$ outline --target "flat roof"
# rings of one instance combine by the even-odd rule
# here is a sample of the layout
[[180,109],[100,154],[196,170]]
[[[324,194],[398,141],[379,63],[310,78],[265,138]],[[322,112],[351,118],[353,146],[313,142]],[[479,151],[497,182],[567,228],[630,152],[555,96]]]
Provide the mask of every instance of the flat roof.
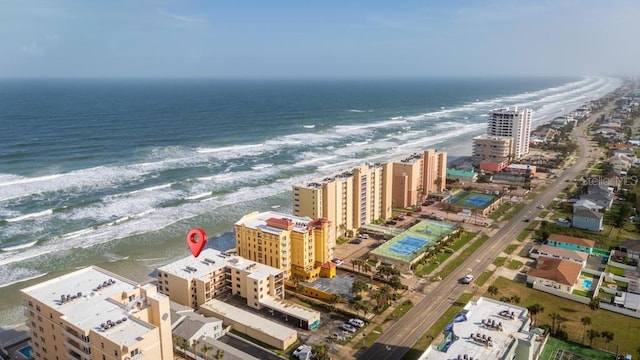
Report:
[[538,249],[538,253],[543,253],[565,257],[573,259],[578,259],[584,261],[588,260],[588,254],[585,252],[572,250],[543,244]]
[[260,300],[260,304],[270,308],[294,317],[298,319],[305,320],[310,323],[320,318],[320,313],[316,311],[310,310],[304,308],[291,303],[286,303],[278,299],[276,299],[270,296],[266,296]]
[[[472,357],[479,360],[484,359],[501,359],[517,339],[530,340],[533,335],[525,330],[528,326],[529,322],[526,309],[518,306],[482,297],[475,301],[468,302],[463,310],[466,320],[458,322],[452,322],[452,331],[459,339],[453,341],[446,352],[437,350],[438,345],[430,345],[419,359],[424,360],[447,360],[456,359],[458,355]],[[491,337],[493,346],[485,346],[481,343],[472,339],[471,334],[479,334]],[[483,325],[483,320],[491,320],[502,324],[503,331],[494,330],[487,326]],[[515,314],[513,319],[499,314],[504,311]],[[532,341],[535,347],[541,344]]]
[[226,318],[239,323],[247,327],[268,335],[281,341],[285,341],[293,336],[297,338],[297,332],[294,330],[244,310],[233,306],[219,300],[213,299],[200,306],[200,307]]
[[217,250],[208,248],[202,251],[198,258],[192,256],[188,256],[158,268],[158,271],[165,272],[184,279],[192,279],[196,278],[204,281],[208,280],[211,273],[224,268],[229,267],[243,271],[251,272],[249,277],[255,279],[262,279],[270,275],[277,275],[283,272],[282,270],[234,255],[227,255]]
[[591,248],[595,246],[595,241],[583,238],[557,234],[550,234],[547,239],[552,241],[559,242],[576,245],[589,247]]
[[292,231],[303,232],[308,232],[309,224],[313,220],[309,217],[303,217],[271,211],[257,213],[259,212],[254,212],[246,215],[234,224],[238,226],[243,225],[251,229],[261,229],[262,231],[279,234],[284,230],[278,228],[267,226],[267,219],[279,219],[288,220],[293,223]]
[[[36,299],[49,307],[62,314],[63,319],[86,332],[92,330],[100,333],[107,338],[116,343],[128,346],[138,342],[137,338],[142,336],[156,327],[129,316],[127,309],[121,304],[111,299],[115,295],[131,291],[139,287],[136,283],[95,266],[91,266],[23,289],[22,292]],[[102,329],[101,325],[109,320],[118,324],[108,329]],[[61,295],[70,295],[71,299],[61,302]]]

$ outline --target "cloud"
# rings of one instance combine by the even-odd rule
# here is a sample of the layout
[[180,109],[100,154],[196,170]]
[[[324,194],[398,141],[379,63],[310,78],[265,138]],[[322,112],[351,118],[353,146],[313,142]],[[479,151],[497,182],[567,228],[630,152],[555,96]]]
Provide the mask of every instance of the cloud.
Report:
[[32,43],[20,46],[20,52],[29,55],[39,55],[43,53],[43,48],[36,42],[32,42]]
[[173,20],[178,23],[183,24],[200,25],[204,24],[208,24],[208,20],[200,16],[190,16],[172,13],[164,10],[159,10],[159,13],[164,16]]

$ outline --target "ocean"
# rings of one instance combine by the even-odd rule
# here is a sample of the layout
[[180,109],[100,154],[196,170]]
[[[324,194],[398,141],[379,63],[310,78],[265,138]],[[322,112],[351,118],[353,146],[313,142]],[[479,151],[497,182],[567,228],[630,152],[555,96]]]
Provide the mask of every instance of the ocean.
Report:
[[516,105],[534,109],[534,125],[568,112],[619,87],[620,79],[601,77],[548,78],[363,80],[0,80],[0,292],[0,325],[22,322],[19,289],[78,268],[95,264],[142,282],[156,267],[188,254],[184,238],[189,228],[202,227],[209,236],[208,246],[223,250],[234,247],[233,223],[248,212],[274,210],[290,213],[292,184],[371,161],[386,161],[399,155],[430,148],[448,152],[450,157],[470,155],[472,137],[485,132],[486,114],[490,109]]

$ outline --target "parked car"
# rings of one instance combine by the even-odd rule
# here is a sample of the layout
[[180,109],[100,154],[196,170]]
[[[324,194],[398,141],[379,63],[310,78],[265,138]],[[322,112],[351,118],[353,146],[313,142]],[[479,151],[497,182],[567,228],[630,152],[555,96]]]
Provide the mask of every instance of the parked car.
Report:
[[369,235],[367,234],[360,234],[359,233],[358,238],[365,239],[369,239]]
[[541,204],[536,207],[539,209],[544,209],[544,205]]
[[351,319],[349,319],[348,323],[353,326],[360,328],[364,326],[365,324],[365,322],[359,319],[353,318]]
[[309,359],[312,351],[312,347],[308,345],[301,345],[293,351],[293,356],[299,359]]
[[398,222],[394,220],[390,220],[386,222],[386,224],[391,225],[396,225],[397,223]]
[[347,323],[343,324],[342,323],[341,329],[342,329],[349,332],[354,333],[357,331],[357,328]]
[[338,266],[343,264],[344,263],[343,260],[339,259],[333,259],[331,260],[334,264],[338,265]]

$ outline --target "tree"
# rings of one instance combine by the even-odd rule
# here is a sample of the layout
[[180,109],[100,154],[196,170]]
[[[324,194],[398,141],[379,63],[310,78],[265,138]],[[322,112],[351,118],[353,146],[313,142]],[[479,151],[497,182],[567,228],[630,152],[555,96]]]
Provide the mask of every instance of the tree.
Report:
[[200,350],[203,354],[205,359],[209,358],[208,357],[208,352],[212,350],[213,348],[213,347],[206,345],[208,344],[203,344]]
[[354,282],[352,284],[351,291],[353,294],[360,295],[361,292],[368,289],[369,287],[369,285],[365,282],[361,280],[354,280]]
[[598,309],[599,309],[600,305],[600,303],[599,299],[595,298],[597,299],[591,299],[591,300],[588,305],[589,307],[592,311],[593,312]]
[[609,342],[613,341],[615,337],[615,335],[613,332],[606,330],[604,331],[602,331],[600,335],[604,340],[605,338],[605,349],[609,348],[608,347]]
[[586,331],[587,326],[591,325],[592,321],[590,317],[586,316],[581,318],[581,322],[584,327],[582,339],[582,343],[584,344],[584,339]]
[[355,266],[357,262],[357,259],[351,259],[350,261],[352,265],[353,270],[355,270]]
[[340,294],[334,293],[331,297],[331,303],[334,304],[340,303],[342,300],[342,296]]
[[553,333],[555,333],[556,323],[556,322],[561,316],[560,314],[553,312],[549,314],[549,316],[552,320],[552,325],[551,329]]
[[537,315],[544,312],[544,307],[541,305],[537,303],[533,304],[528,307],[527,308],[533,319],[535,324],[537,324]]
[[592,329],[588,329],[587,332],[587,336],[590,340],[590,345],[588,346],[592,347],[593,340],[599,337],[600,337],[600,332],[597,331]]
[[487,291],[490,295],[495,296],[497,295],[499,291],[498,287],[494,285],[490,285],[487,290]]
[[511,301],[510,302],[515,304],[519,304],[520,300],[521,302],[521,297],[518,295],[512,295],[510,298]]
[[365,273],[369,273],[371,271],[372,267],[369,263],[365,262],[362,265],[362,269]]
[[376,301],[378,308],[381,308],[385,306],[389,303],[389,301],[391,294],[391,287],[388,285],[383,285],[374,293],[374,298]]
[[222,360],[224,358],[225,354],[225,353],[222,349],[218,349],[214,355],[214,358],[217,360]]
[[197,355],[198,348],[197,348],[200,343],[200,341],[196,339],[195,338],[192,342],[191,346],[193,350],[194,355],[194,359],[197,359],[198,356]]
[[326,344],[314,344],[312,347],[312,353],[314,358],[320,360],[328,360],[329,356],[327,346]]
[[399,276],[397,275],[392,275],[389,281],[389,285],[396,291],[401,288],[403,286]]

